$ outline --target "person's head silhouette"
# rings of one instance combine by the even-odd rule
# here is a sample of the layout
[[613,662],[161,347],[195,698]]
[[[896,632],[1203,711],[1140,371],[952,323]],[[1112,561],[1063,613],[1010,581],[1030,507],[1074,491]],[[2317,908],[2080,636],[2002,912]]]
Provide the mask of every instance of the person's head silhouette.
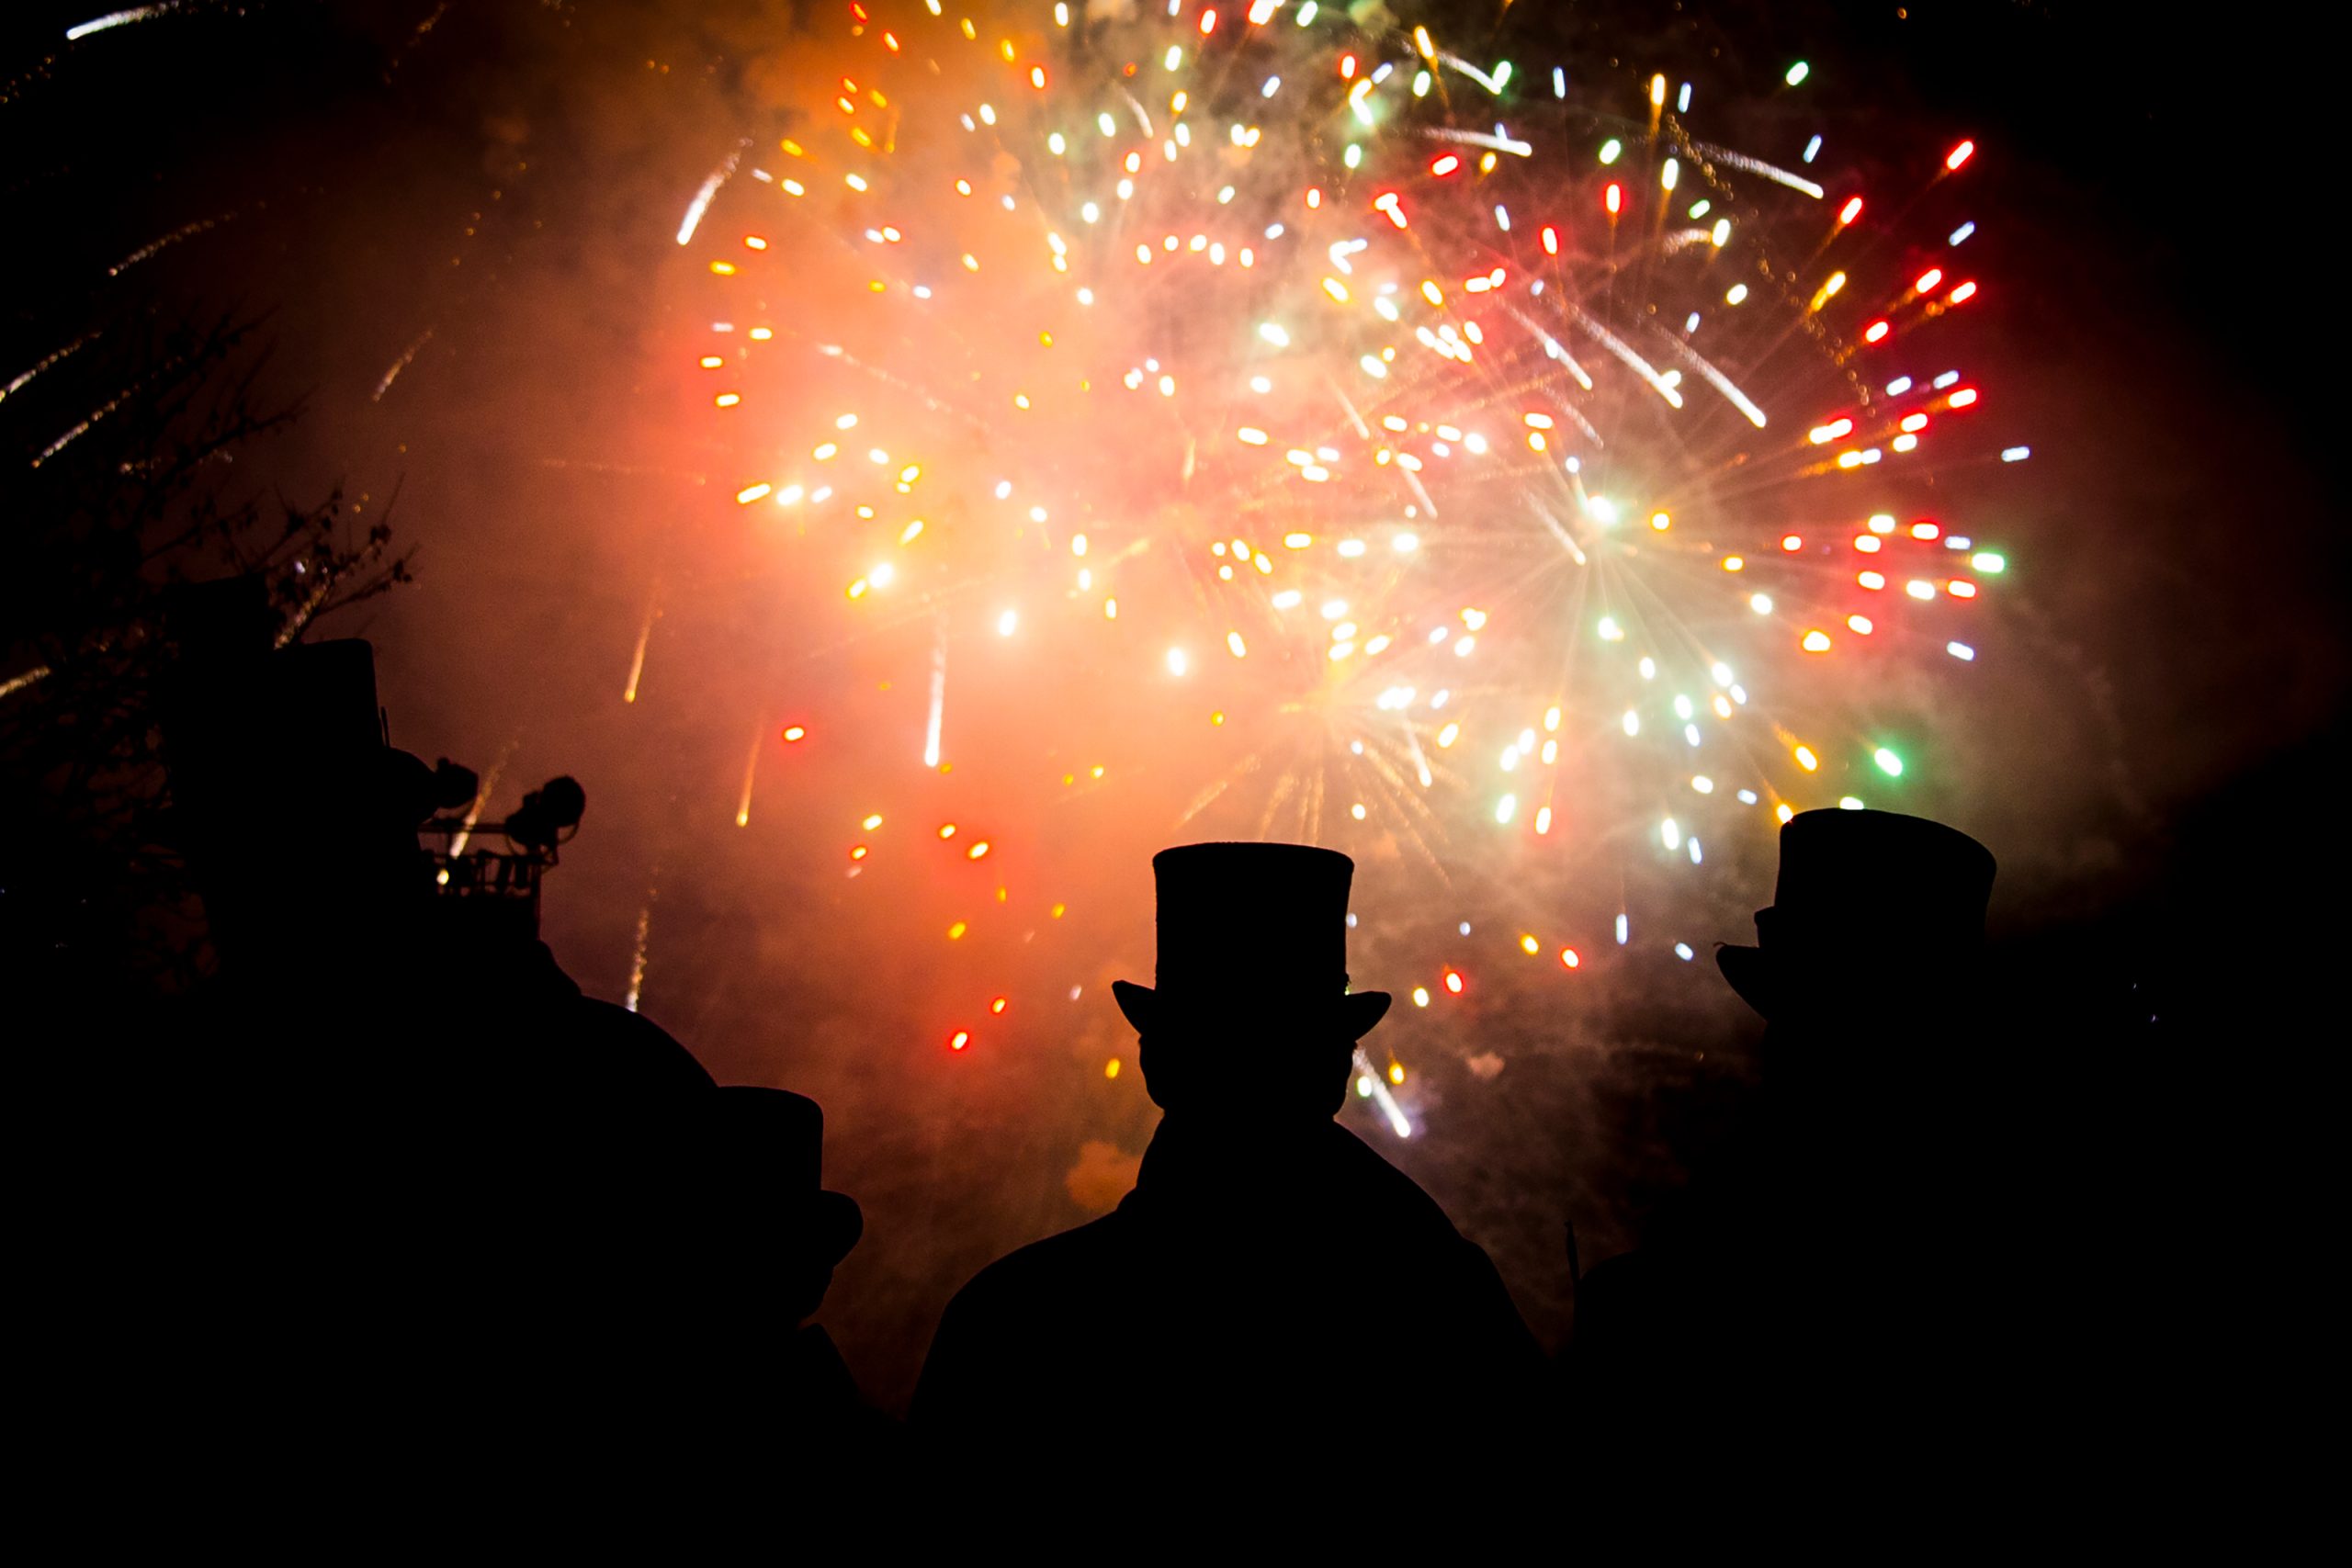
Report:
[[830,1284],[833,1269],[863,1235],[862,1213],[853,1198],[820,1188],[823,1112],[815,1100],[778,1089],[729,1087],[706,1094],[686,1134],[700,1143],[701,1212],[707,1224],[704,1263],[714,1273],[715,1309],[789,1329],[814,1315]]
[[1140,1035],[1142,1066],[1150,1097],[1167,1111],[1193,1120],[1277,1122],[1329,1118],[1342,1103],[1355,1044],[1388,1010],[1388,994],[1348,990],[1346,922],[1352,861],[1336,852],[1294,844],[1202,843],[1165,850],[1153,859],[1158,897],[1158,948],[1155,988],[1118,980],[1112,987],[1120,1008]]
[[[1844,1072],[1879,1061],[1893,1069],[1918,1055],[1905,1046],[1964,1027],[1982,982],[1976,974],[1996,863],[1987,849],[1962,832],[1927,819],[1887,812],[1824,809],[1797,814],[1782,829],[1774,904],[1755,915],[1760,945],[1719,947],[1718,964],[1734,989],[1769,1021],[1767,1071],[1820,1067]],[[1804,1041],[1802,1053],[1770,1048]]]

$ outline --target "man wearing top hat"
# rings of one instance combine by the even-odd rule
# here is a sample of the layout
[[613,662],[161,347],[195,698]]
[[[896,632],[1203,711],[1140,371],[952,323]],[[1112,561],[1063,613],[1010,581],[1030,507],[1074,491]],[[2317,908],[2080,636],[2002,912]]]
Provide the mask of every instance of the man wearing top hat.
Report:
[[[667,1236],[654,1251],[667,1278],[650,1283],[668,1297],[667,1323],[677,1334],[671,1345],[651,1347],[646,1366],[662,1382],[673,1425],[646,1437],[684,1461],[714,1489],[735,1487],[744,1498],[766,1497],[781,1468],[804,1483],[822,1482],[855,1495],[896,1479],[887,1472],[899,1458],[895,1425],[865,1404],[849,1368],[816,1315],[836,1269],[863,1235],[862,1212],[854,1199],[821,1186],[823,1111],[814,1100],[779,1089],[729,1087],[704,1097],[697,1114],[682,1122],[673,1148],[684,1203],[650,1216]],[[702,1364],[681,1374],[674,1349],[696,1346]]]
[[1389,1008],[1387,994],[1349,990],[1344,941],[1351,861],[1330,851],[1289,844],[1208,843],[1169,849],[1154,858],[1159,906],[1157,987],[1115,983],[1116,1002],[1137,1032],[1148,1090],[1164,1112],[1131,1192],[1103,1219],[1018,1250],[978,1274],[947,1308],[916,1393],[911,1421],[949,1473],[1043,1477],[1075,1506],[1129,1482],[1186,1481],[1184,1517],[1162,1520],[1170,1529],[1241,1506],[1295,1503],[1323,1514],[1337,1499],[1325,1483],[1496,1468],[1516,1453],[1519,1404],[1541,1372],[1537,1350],[1492,1265],[1419,1188],[1332,1119],[1343,1101],[1355,1045]]
[[[499,1476],[517,1495],[548,1486],[684,1509],[772,1502],[780,1473],[825,1489],[834,1503],[888,1483],[899,1455],[894,1424],[865,1404],[843,1357],[816,1316],[837,1268],[864,1234],[859,1204],[821,1184],[823,1111],[815,1100],[777,1088],[708,1087],[664,1101],[649,1095],[629,1116],[582,1117],[587,1128],[534,1183],[482,1197],[509,1225],[506,1260],[477,1280],[465,1280],[465,1382],[434,1458]],[[786,1508],[766,1527],[786,1531],[800,1516]]]
[[1723,976],[1766,1021],[1752,1113],[1650,1223],[1642,1249],[1596,1267],[1580,1289],[1566,1380],[1581,1477],[1614,1528],[1671,1539],[1758,1529],[1776,1517],[1844,1529],[1880,1507],[1898,1507],[1937,1533],[1951,1518],[1920,1504],[1925,1492],[1954,1488],[1942,1501],[1973,1511],[1984,1500],[1991,1404],[2008,1371],[2003,1352],[2033,1301],[1986,1264],[2003,1226],[1996,1212],[2002,1120],[1976,1092],[1985,1078],[1980,1006],[1983,929],[1996,862],[1973,839],[1936,822],[1891,813],[1828,809],[1798,814],[1783,828],[1774,903],[1756,915],[1759,944],[1719,949]]

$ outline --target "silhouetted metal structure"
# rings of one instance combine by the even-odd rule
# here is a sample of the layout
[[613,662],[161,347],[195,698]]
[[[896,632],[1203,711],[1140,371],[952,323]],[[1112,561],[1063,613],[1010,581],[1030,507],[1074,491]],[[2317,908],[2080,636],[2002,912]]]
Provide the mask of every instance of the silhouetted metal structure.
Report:
[[[558,848],[576,834],[585,804],[583,789],[569,776],[559,776],[526,796],[523,806],[501,822],[480,823],[471,812],[450,815],[452,806],[477,804],[480,787],[473,773],[442,759],[435,770],[436,814],[419,827],[420,836],[429,840],[426,852],[434,866],[436,897],[458,902],[474,919],[523,926],[534,936],[537,931],[542,878],[559,861]],[[503,851],[480,847],[472,841],[489,835],[504,840]]]

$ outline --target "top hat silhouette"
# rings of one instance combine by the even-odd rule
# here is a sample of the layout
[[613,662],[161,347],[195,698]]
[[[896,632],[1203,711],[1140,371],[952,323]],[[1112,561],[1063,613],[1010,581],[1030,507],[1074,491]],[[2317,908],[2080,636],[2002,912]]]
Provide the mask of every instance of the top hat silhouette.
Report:
[[1736,992],[1768,1020],[1792,998],[1787,960],[1832,954],[1861,982],[1874,976],[1917,973],[1966,955],[1979,947],[1996,862],[1984,845],[1955,829],[1920,818],[1873,810],[1818,809],[1795,815],[1781,829],[1774,904],[1755,915],[1760,946],[1719,946],[1717,965]]
[[1153,857],[1158,902],[1156,987],[1114,980],[1114,996],[1129,1022],[1147,1035],[1168,1022],[1250,1019],[1309,1028],[1328,1027],[1350,1040],[1359,1039],[1383,1018],[1393,998],[1385,992],[1350,992],[1346,964],[1346,916],[1353,862],[1337,852],[1293,843],[1212,842],[1170,848]]
[[707,1155],[730,1190],[728,1197],[763,1207],[773,1192],[780,1228],[797,1241],[802,1237],[828,1267],[840,1263],[863,1235],[862,1212],[853,1198],[821,1189],[822,1109],[814,1100],[779,1089],[738,1086],[717,1089],[706,1100],[700,1125]]

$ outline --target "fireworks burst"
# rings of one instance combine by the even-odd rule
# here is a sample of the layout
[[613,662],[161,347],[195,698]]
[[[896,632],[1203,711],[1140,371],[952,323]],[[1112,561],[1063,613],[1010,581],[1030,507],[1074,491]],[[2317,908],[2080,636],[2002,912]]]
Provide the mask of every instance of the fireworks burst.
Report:
[[[734,506],[794,581],[831,584],[799,607],[827,639],[904,648],[929,701],[904,748],[905,776],[862,781],[872,803],[975,759],[1001,779],[1052,757],[1029,787],[1057,799],[1124,774],[1172,835],[1298,837],[1402,865],[1460,904],[1524,882],[1539,854],[1599,856],[1627,878],[1702,877],[1708,841],[1764,835],[1799,808],[1859,802],[1850,776],[1901,777],[1899,739],[1863,722],[1862,694],[1915,687],[1978,658],[1971,606],[2005,560],[1916,500],[1933,472],[2029,455],[1977,434],[1984,396],[1965,373],[1971,141],[1823,161],[1839,115],[1804,61],[1777,63],[1764,94],[1687,80],[1669,62],[1521,64],[1436,27],[1302,4],[944,7],[853,4],[786,137],[729,156],[687,201],[677,238],[703,281],[693,379],[737,465]],[[1516,938],[1577,973],[1599,930]],[[776,716],[763,716],[735,816],[741,824]],[[1622,891],[1611,899],[1615,946],[1631,940]],[[1367,1067],[1395,1128],[1408,1120]]]

